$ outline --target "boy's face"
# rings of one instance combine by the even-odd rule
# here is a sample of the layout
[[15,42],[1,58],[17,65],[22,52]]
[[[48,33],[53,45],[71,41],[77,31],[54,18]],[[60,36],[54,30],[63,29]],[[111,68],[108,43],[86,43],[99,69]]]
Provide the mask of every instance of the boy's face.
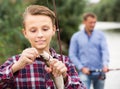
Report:
[[23,31],[24,35],[28,40],[30,42],[31,46],[35,48],[39,51],[45,50],[49,50],[49,47],[52,36],[55,34],[55,26],[53,26],[51,18],[47,16],[41,15],[27,15],[25,19],[25,29]]

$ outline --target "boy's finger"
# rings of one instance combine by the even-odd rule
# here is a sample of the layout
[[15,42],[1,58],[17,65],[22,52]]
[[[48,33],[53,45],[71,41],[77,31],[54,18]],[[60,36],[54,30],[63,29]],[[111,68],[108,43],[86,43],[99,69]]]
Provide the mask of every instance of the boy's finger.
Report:
[[53,70],[49,67],[45,66],[45,70],[49,73]]

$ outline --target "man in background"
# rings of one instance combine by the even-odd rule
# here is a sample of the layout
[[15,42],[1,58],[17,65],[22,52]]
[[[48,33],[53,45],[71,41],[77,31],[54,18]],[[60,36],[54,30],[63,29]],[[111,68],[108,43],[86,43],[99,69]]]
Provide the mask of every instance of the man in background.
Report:
[[[109,55],[108,48],[106,40],[105,35],[99,30],[94,29],[97,19],[96,15],[93,13],[85,13],[83,16],[83,22],[85,26],[82,30],[77,32],[74,34],[73,35],[70,42],[69,52],[69,56],[71,60],[75,65],[78,70],[79,75],[81,79],[84,83],[86,85],[87,89],[90,89],[91,82],[93,84],[93,88],[96,89],[104,89],[105,75],[106,71],[107,73],[108,71]],[[98,71],[99,69],[99,73]]]

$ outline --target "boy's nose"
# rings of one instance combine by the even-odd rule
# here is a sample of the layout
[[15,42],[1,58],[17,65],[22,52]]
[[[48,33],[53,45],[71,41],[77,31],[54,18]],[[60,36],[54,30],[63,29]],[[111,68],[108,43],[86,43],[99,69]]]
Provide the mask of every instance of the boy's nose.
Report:
[[41,36],[39,37],[43,36],[43,32],[42,31],[38,31],[37,36]]

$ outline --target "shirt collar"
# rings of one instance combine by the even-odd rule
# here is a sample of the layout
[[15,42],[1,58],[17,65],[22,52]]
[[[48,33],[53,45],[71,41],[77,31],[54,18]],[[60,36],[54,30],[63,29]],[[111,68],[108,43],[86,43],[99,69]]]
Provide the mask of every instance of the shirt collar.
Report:
[[52,57],[54,58],[58,58],[56,51],[52,48],[49,49],[49,50],[51,54]]
[[[83,32],[87,35],[88,35],[84,27]],[[95,30],[93,30],[91,34],[92,35],[93,34]]]

